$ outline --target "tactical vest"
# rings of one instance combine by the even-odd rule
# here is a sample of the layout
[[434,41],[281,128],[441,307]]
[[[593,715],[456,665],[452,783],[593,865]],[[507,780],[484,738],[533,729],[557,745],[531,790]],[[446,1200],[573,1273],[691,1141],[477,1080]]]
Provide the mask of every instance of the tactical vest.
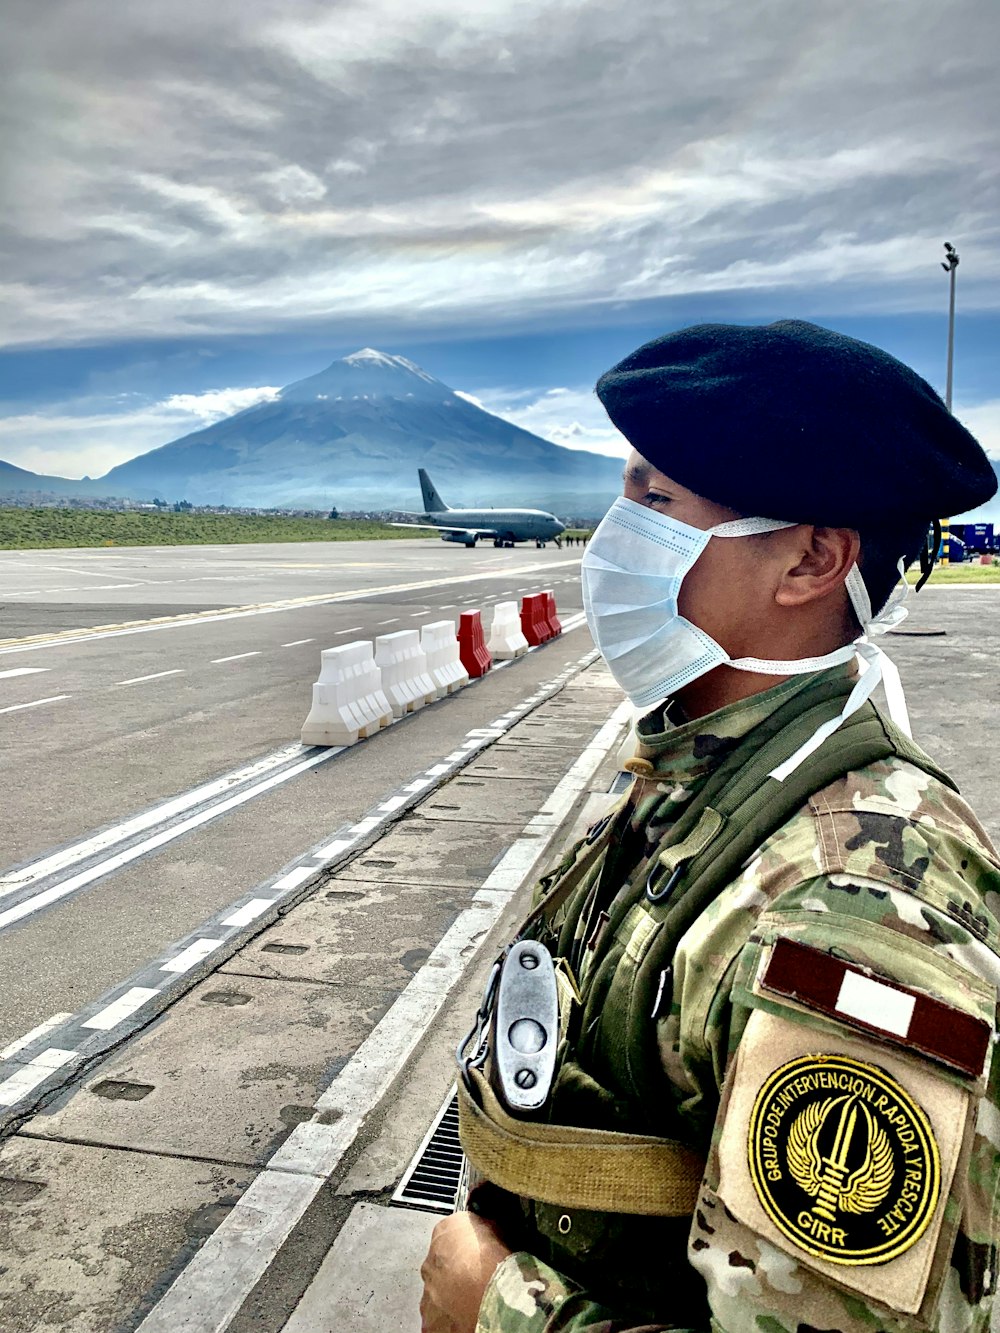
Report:
[[[665,1274],[663,1257],[683,1252],[713,1128],[709,1120],[692,1143],[692,1130],[675,1116],[676,1091],[664,1072],[656,1043],[656,1019],[672,999],[672,961],[682,936],[760,847],[818,792],[849,773],[896,755],[957,791],[953,781],[868,702],[781,783],[768,775],[826,721],[839,715],[853,682],[841,676],[795,694],[741,739],[693,796],[651,857],[627,866],[618,853],[631,810],[628,799],[596,826],[542,885],[543,895],[517,936],[541,941],[556,958],[560,992],[560,1040],[556,1078],[540,1124],[509,1117],[480,1075],[459,1086],[462,1145],[479,1174],[516,1198],[525,1232],[518,1241],[556,1268],[647,1320],[668,1294],[678,1326],[706,1324],[700,1280],[688,1284],[672,1265]],[[583,986],[576,985],[583,939],[587,955]]]

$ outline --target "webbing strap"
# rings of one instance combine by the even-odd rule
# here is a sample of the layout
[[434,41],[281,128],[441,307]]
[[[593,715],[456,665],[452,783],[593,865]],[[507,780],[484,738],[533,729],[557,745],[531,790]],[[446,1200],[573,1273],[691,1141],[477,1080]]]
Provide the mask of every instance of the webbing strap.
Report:
[[[592,959],[580,1029],[584,1035],[577,1058],[603,1084],[610,1082],[634,1103],[638,1125],[649,1120],[644,1108],[659,1105],[663,1076],[650,1015],[664,968],[672,964],[678,941],[724,886],[732,882],[748,859],[817,792],[845,774],[896,754],[953,787],[950,779],[868,702],[782,783],[766,774],[829,717],[838,713],[852,682],[844,678],[825,682],[785,703],[737,745],[687,806],[658,851],[661,864],[670,864],[672,848],[683,849],[669,897],[648,904],[658,928],[645,934],[641,958],[622,953],[621,929],[637,895],[643,896],[645,872],[635,874],[613,909],[604,936],[603,957]],[[707,808],[720,818],[717,834],[687,855],[687,839],[694,839]]]
[[677,1142],[656,1137],[516,1120],[506,1113],[479,1071],[469,1070],[480,1106],[459,1079],[458,1102],[461,1143],[470,1162],[485,1178],[512,1194],[571,1209],[665,1217],[684,1217],[693,1214],[705,1167],[705,1159]]

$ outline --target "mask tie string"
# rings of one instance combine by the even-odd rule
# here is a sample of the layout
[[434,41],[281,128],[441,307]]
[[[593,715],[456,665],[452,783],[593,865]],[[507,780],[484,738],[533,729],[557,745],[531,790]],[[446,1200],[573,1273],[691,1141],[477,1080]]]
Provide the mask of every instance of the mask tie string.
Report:
[[909,612],[902,604],[910,590],[905,578],[905,565],[901,558],[898,567],[903,588],[892,595],[877,617],[872,616],[870,600],[857,565],[853,565],[846,581],[846,586],[863,632],[854,645],[861,670],[857,681],[840,714],[820,726],[813,735],[787,759],[770,772],[769,776],[782,782],[868,700],[879,683],[883,682],[890,719],[908,736],[912,735],[901,677],[896,664],[878,645],[870,641],[869,634],[880,635],[899,624]]

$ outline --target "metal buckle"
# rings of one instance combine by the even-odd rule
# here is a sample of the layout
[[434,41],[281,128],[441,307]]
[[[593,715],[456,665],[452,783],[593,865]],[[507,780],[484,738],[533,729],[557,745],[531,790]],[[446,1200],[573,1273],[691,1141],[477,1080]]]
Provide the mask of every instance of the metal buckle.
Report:
[[598,821],[587,833],[584,840],[587,845],[591,845],[597,841],[602,835],[614,817],[614,811],[601,817]]
[[[473,1089],[469,1073],[471,1069],[481,1068],[485,1062],[489,1048],[488,1038],[502,966],[509,949],[505,948],[493,964],[484,989],[483,995],[472,1026],[468,1032],[460,1041],[456,1049],[456,1059],[464,1085],[471,1095]],[[467,1057],[465,1052],[473,1042],[473,1054]]]
[[645,892],[647,901],[654,904],[659,904],[670,898],[682,876],[687,859],[680,861],[667,880],[663,888],[653,891],[652,882],[658,868],[658,863],[654,864],[647,877]]

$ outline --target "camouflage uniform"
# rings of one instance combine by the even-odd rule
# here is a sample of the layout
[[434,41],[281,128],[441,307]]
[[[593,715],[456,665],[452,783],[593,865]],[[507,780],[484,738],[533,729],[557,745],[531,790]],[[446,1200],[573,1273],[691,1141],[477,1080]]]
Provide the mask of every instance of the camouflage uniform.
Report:
[[[768,994],[758,985],[763,954],[779,937],[815,947],[986,1022],[994,1033],[999,972],[1000,864],[987,836],[964,802],[944,784],[897,758],[849,774],[820,793],[778,831],[683,936],[673,964],[672,996],[655,1023],[667,1095],[651,1112],[645,1131],[670,1136],[702,1151],[708,1162],[694,1219],[622,1218],[616,1248],[589,1248],[586,1215],[553,1223],[560,1210],[522,1202],[529,1225],[525,1247],[502,1263],[486,1291],[477,1326],[482,1333],[589,1333],[666,1328],[787,1333],[815,1330],[987,1330],[996,1278],[1000,1165],[1000,1072],[961,1076],[920,1054]],[[759,1203],[739,1180],[748,1149],[738,1110],[790,1053],[842,1053],[895,1075],[912,1089],[939,1138],[942,1191],[926,1236],[889,1262],[845,1267],[816,1257],[759,1218]],[[651,768],[633,782],[626,875],[641,885],[649,859],[672,822],[734,744],[792,695],[829,674],[792,679],[693,723],[672,727],[656,711],[641,723],[638,754]],[[582,993],[588,984],[586,936],[593,926],[585,910],[576,929],[575,970]],[[580,884],[564,911],[593,893],[599,866]],[[579,843],[542,885],[547,888],[576,861]]]

